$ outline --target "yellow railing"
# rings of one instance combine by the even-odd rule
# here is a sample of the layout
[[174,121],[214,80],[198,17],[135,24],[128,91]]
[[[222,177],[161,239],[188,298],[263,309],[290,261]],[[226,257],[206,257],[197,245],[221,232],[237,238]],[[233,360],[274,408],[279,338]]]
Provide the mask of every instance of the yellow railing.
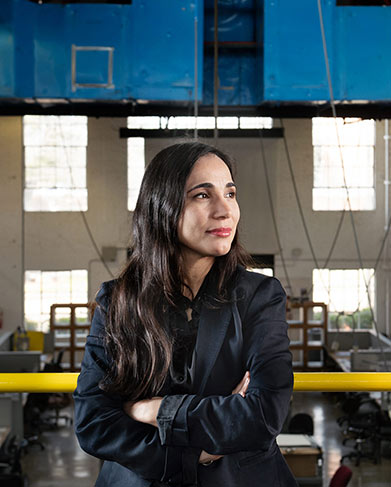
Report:
[[[337,372],[333,373],[325,372],[296,372],[294,375],[294,391],[391,391],[391,373],[387,372],[376,373],[374,372],[355,372],[349,373]],[[0,373],[0,393],[7,392],[73,392],[76,386],[78,373]]]

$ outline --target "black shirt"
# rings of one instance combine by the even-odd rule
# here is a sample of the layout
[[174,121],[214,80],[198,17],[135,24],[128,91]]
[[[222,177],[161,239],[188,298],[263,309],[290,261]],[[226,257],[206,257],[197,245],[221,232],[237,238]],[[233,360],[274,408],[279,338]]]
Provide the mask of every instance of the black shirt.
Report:
[[[170,307],[168,314],[168,329],[173,341],[173,352],[172,361],[169,370],[169,394],[185,394],[190,392],[190,386],[193,381],[195,354],[195,347],[198,331],[201,308],[208,296],[214,293],[214,273],[212,267],[203,282],[195,298],[191,300],[183,295],[178,298],[177,307]],[[190,319],[187,314],[186,310],[191,310]]]

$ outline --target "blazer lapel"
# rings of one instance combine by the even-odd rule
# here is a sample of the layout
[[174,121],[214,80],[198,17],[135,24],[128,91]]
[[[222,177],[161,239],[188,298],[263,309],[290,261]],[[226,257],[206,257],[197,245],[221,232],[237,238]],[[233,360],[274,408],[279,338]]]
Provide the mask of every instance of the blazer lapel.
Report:
[[199,325],[195,350],[195,366],[194,383],[195,389],[198,394],[202,394],[206,385],[208,379],[219,352],[222,346],[232,315],[231,304],[226,304],[214,310],[204,305],[200,315]]

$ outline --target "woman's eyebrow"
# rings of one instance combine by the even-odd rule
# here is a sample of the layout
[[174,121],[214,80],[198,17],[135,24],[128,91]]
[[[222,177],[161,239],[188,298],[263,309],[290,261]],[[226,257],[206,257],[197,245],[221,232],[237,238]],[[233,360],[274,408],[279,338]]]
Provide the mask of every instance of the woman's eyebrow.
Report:
[[[205,182],[197,185],[188,190],[187,193],[189,193],[194,190],[200,188],[212,188],[215,186],[211,183]],[[226,184],[227,189],[229,187],[236,187],[236,184],[232,182],[230,182]]]

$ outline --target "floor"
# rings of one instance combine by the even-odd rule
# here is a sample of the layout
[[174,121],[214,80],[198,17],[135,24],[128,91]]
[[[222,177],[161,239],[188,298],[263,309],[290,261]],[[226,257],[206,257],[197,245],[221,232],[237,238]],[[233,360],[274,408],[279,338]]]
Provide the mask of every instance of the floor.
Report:
[[[28,448],[28,453],[23,455],[22,462],[23,472],[28,475],[29,483],[29,487],[92,487],[98,475],[99,469],[99,461],[83,452],[80,448],[71,426],[60,423],[59,429],[53,430],[48,430],[43,432],[40,439],[46,448],[42,451],[38,445],[33,445]],[[72,415],[72,409],[67,412]]]
[[[92,487],[97,476],[99,468],[99,461],[85,454],[79,447],[71,427],[63,425],[55,431],[45,431],[42,435],[42,440],[46,447],[42,452],[38,446],[32,446],[22,460],[24,471],[29,477],[29,487]],[[322,393],[312,392],[294,393],[292,405],[292,414],[299,412],[308,412],[314,419],[314,436],[317,443],[322,446],[324,463],[323,468],[323,486],[327,487],[334,472],[338,467],[341,455],[350,449],[341,445],[341,435],[339,427],[335,420],[341,413],[335,400]],[[381,465],[375,465],[369,460],[363,460],[360,467],[355,467],[350,461],[344,461],[353,471],[353,476],[348,487],[391,487],[391,459],[383,459]]]
[[[335,419],[342,415],[342,414],[335,396],[331,396],[320,392],[295,392],[292,404],[292,414],[300,412],[305,412],[311,415],[314,420],[314,436],[317,444],[321,446],[323,451],[323,486],[327,487],[334,473],[340,465],[340,459],[342,455],[348,453],[352,450],[351,446],[343,446],[341,430]],[[391,459],[383,458],[380,465],[374,465],[371,460],[362,460],[359,467],[347,459],[343,462],[354,472],[352,478],[348,485],[350,487],[391,487]]]

